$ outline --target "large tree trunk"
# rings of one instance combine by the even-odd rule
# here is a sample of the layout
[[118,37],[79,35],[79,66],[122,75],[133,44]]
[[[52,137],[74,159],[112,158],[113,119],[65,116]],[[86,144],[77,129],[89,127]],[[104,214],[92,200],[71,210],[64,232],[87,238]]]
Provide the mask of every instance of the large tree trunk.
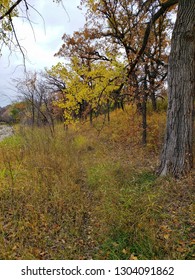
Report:
[[195,15],[195,0],[180,0],[179,2],[177,18],[173,33],[169,62],[168,77],[168,107],[166,132],[159,170],[159,175],[166,175],[170,174],[176,177],[180,177],[190,171],[193,166],[193,114],[194,106],[195,84],[195,21],[194,23]]

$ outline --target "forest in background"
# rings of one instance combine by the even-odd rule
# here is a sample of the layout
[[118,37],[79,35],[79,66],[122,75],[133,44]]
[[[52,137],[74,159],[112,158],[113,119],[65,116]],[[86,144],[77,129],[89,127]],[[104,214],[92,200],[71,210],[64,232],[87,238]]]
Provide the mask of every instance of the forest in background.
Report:
[[[178,156],[178,162],[170,173],[174,176],[159,177],[158,167],[164,139],[164,132],[166,128],[166,111],[171,112],[173,121],[168,122],[168,136],[170,127],[175,134],[174,124],[186,129],[191,116],[184,113],[182,105],[189,104],[181,99],[179,104],[167,96],[167,80],[168,68],[172,71],[168,59],[171,47],[171,35],[174,27],[173,16],[177,11],[176,0],[160,1],[92,1],[82,0],[81,5],[87,6],[86,23],[82,30],[76,31],[72,35],[64,34],[62,38],[63,43],[57,55],[65,61],[41,72],[26,72],[24,78],[15,79],[15,83],[19,96],[19,101],[0,110],[0,120],[14,125],[15,135],[0,142],[0,198],[1,202],[0,221],[0,254],[3,259],[193,259],[195,242],[194,233],[194,172],[191,152],[186,153],[184,163]],[[180,142],[183,143],[181,130],[174,148],[164,146],[175,161],[168,165],[177,162],[177,155],[180,151]],[[172,103],[176,108],[172,112]],[[187,112],[192,113],[191,106]],[[181,161],[183,165],[183,172],[180,165]]]
[[[174,18],[177,10],[174,3],[168,6],[162,2],[160,6],[158,1],[123,1],[81,1],[79,9],[84,9],[86,16],[86,22],[85,26],[71,35],[65,33],[62,38],[63,44],[55,56],[65,60],[63,62],[59,62],[50,69],[46,69],[41,72],[27,72],[23,78],[19,78],[14,81],[20,100],[7,110],[3,109],[1,115],[1,119],[14,122],[21,122],[32,125],[49,125],[53,133],[55,121],[63,121],[66,127],[73,123],[79,121],[84,122],[88,117],[91,124],[98,115],[105,114],[110,118],[110,112],[118,108],[123,108],[127,104],[136,104],[138,113],[142,116],[142,144],[147,145],[147,102],[151,103],[154,111],[157,111],[157,100],[166,98],[167,85],[166,81],[171,38],[174,22]],[[2,17],[3,23],[13,28],[12,23]]]

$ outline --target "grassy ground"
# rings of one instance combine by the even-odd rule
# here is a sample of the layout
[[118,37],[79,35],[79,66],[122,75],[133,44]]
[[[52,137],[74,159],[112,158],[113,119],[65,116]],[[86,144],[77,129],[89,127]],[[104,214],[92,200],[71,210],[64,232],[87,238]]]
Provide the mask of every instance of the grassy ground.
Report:
[[94,128],[90,127],[88,123],[76,125],[67,132],[63,131],[63,127],[59,125],[56,129],[56,136],[52,138],[46,128],[32,130],[24,127],[18,127],[15,135],[2,141],[0,145],[0,259],[138,259],[193,259],[195,255],[194,248],[195,242],[193,212],[195,176],[193,172],[187,177],[180,180],[175,180],[171,178],[158,178],[154,171],[158,164],[159,152],[162,143],[165,118],[165,113],[150,113],[148,120],[148,146],[144,148],[140,145],[141,133],[140,120],[131,107],[124,112],[120,111],[112,112],[110,125],[106,121],[102,130],[103,118],[94,122]]

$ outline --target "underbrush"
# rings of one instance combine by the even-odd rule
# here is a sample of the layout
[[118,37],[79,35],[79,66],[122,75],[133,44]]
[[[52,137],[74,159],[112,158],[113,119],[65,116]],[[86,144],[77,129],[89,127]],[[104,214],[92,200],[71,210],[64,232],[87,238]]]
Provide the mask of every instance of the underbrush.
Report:
[[51,137],[47,128],[33,129],[21,127],[13,137],[5,139],[0,143],[0,259],[7,259],[173,259],[194,259],[193,207],[194,195],[194,178],[193,174],[179,181],[169,178],[158,178],[155,174],[155,169],[158,163],[159,148],[162,142],[162,127],[165,117],[164,113],[158,115],[150,114],[149,121],[152,132],[149,137],[148,147],[143,148],[140,144],[140,120],[133,113],[118,111],[111,114],[111,123],[107,123],[101,128],[102,120],[96,121],[91,128],[88,123],[71,128],[66,133],[60,125],[56,128],[55,137]]

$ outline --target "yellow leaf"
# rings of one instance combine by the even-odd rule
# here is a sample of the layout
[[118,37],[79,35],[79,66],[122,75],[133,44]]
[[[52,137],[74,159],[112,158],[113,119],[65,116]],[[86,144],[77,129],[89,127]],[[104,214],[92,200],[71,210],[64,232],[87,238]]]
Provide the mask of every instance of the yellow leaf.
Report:
[[13,245],[15,246],[12,248],[13,251],[17,249],[17,245]]
[[122,253],[127,254],[127,250],[125,248],[124,250],[123,248]]
[[195,245],[195,239],[193,239],[190,243],[190,245]]
[[133,254],[131,254],[130,259],[131,260],[138,260],[138,258]]
[[164,234],[164,239],[168,240],[170,236],[170,234]]

